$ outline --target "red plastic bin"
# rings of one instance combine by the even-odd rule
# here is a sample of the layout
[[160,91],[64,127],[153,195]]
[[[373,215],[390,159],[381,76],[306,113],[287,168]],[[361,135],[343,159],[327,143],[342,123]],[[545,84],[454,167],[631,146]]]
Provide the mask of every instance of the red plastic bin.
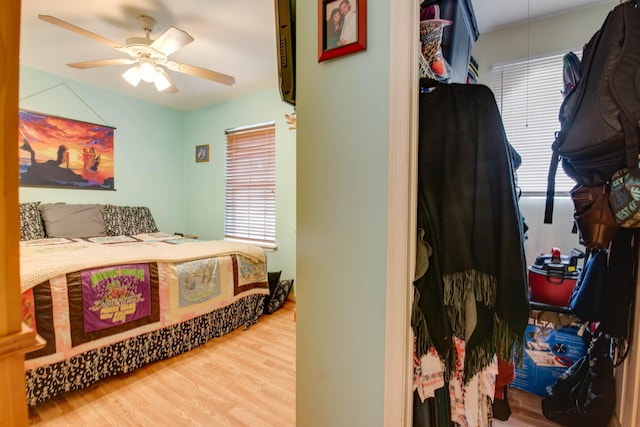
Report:
[[576,252],[569,256],[565,256],[561,255],[560,249],[553,247],[551,254],[542,254],[536,258],[535,263],[528,268],[528,274],[530,297],[530,301],[562,307],[568,307],[570,297],[576,284],[581,269],[577,264],[577,260],[585,255],[580,252]]

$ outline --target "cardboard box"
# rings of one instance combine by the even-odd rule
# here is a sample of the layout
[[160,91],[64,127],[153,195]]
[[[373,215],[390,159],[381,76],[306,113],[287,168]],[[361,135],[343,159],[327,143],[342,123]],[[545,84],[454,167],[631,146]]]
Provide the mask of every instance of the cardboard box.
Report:
[[582,337],[577,334],[583,324],[576,322],[562,322],[562,324],[555,323],[545,320],[537,320],[530,317],[526,332],[526,336],[524,360],[522,366],[516,366],[516,377],[510,386],[541,396],[546,396],[546,386],[555,384],[557,380],[566,370],[570,366],[586,354],[586,345]]

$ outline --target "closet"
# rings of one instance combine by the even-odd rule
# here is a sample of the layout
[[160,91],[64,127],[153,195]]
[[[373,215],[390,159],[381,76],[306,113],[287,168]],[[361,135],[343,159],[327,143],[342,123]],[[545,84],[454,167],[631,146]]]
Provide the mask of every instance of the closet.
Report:
[[418,113],[418,171],[417,231],[418,237],[412,325],[415,337],[413,426],[487,425],[494,412],[492,402],[515,376],[512,348],[522,351],[529,310],[522,220],[519,213],[515,182],[515,170],[520,162],[519,156],[508,143],[494,96],[489,87],[474,84],[474,64],[469,52],[478,36],[471,4],[467,1],[451,1],[437,2],[429,0],[421,3],[420,24],[421,52],[420,63],[421,80]]
[[[551,18],[531,23],[530,27],[522,25],[515,28],[481,35],[481,40],[474,46],[474,54],[481,60],[481,72],[486,82],[491,64],[499,63],[507,58],[525,58],[529,52],[532,57],[549,52],[557,52],[564,49],[580,47],[600,26],[608,11],[619,2],[615,4],[595,6],[555,18]],[[626,362],[616,370],[617,396],[633,396],[626,399],[618,398],[616,406],[616,417],[621,426],[637,426],[640,414],[635,404],[640,376],[638,372],[639,351],[636,345],[632,345],[630,354]],[[559,227],[549,228],[534,236],[530,235],[530,239],[526,244],[528,250],[540,248],[548,252],[551,247],[544,243],[552,239],[571,239],[569,235],[551,236],[560,227],[564,233],[566,222],[570,220],[572,208],[568,212],[563,205],[564,211],[554,221]],[[536,200],[523,200],[521,206],[530,209],[524,212],[529,225],[542,224],[542,213],[534,217],[534,209],[544,211],[533,205]],[[640,330],[636,325],[633,332],[632,342],[639,342]],[[640,304],[636,303],[636,320],[640,318]],[[528,257],[528,262],[532,262],[536,257]],[[553,33],[555,37],[544,37]],[[528,43],[528,34],[530,34],[530,47]],[[581,23],[574,25],[576,21]]]

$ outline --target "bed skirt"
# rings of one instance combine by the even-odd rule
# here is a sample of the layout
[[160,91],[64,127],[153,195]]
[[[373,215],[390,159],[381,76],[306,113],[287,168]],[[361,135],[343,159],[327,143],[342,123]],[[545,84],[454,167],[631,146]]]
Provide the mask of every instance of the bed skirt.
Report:
[[189,320],[137,336],[80,354],[64,361],[32,369],[26,371],[26,381],[27,401],[30,407],[64,392],[81,389],[107,377],[129,372],[152,362],[178,355],[200,346],[212,339],[233,331],[244,324],[246,329],[255,324],[263,313],[265,294],[253,294],[240,299],[228,305]]

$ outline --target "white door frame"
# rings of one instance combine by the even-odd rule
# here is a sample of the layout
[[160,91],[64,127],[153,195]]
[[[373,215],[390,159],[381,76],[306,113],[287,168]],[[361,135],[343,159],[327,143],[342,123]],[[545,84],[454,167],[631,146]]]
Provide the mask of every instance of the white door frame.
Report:
[[389,154],[387,248],[387,280],[386,308],[384,409],[384,425],[388,427],[410,426],[412,422],[412,378],[413,356],[412,333],[410,323],[413,278],[415,265],[415,245],[417,206],[417,176],[418,90],[419,86],[418,65],[418,3],[413,1],[394,1],[390,8]]

